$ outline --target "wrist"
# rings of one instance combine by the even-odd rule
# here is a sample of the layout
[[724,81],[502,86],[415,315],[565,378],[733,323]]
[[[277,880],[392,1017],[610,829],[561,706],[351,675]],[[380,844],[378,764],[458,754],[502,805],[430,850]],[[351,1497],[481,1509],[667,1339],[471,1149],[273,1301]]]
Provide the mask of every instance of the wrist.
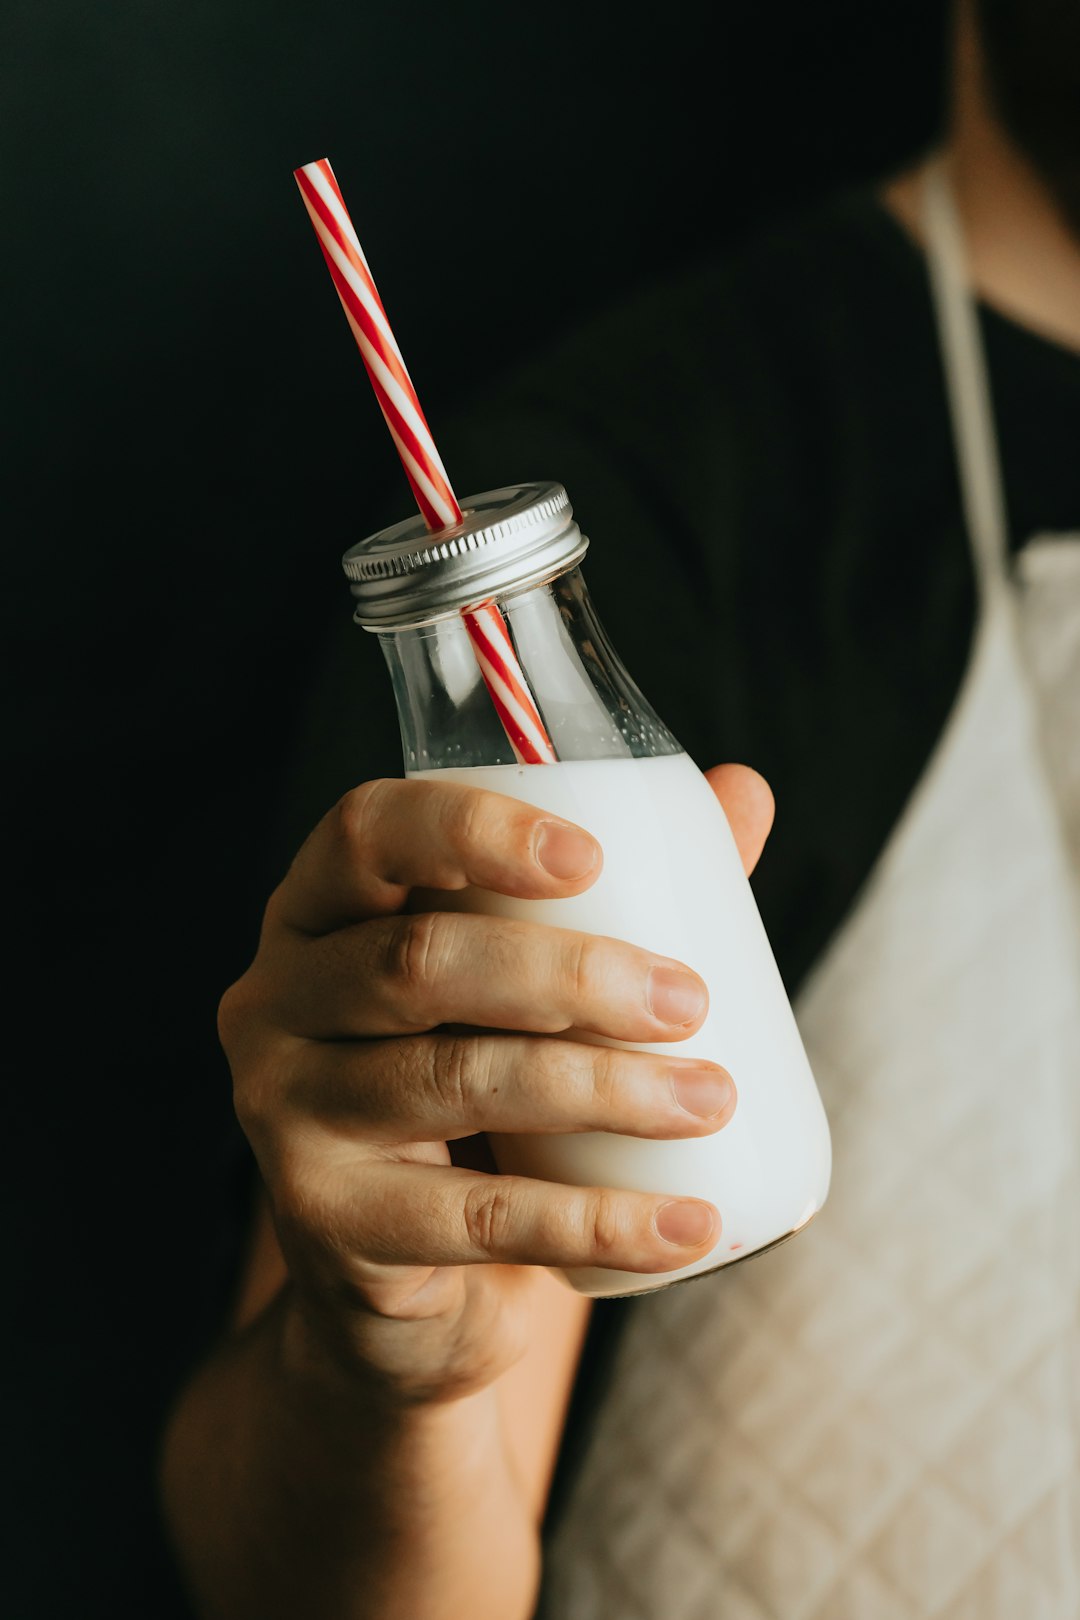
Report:
[[[392,1428],[420,1425],[434,1432],[453,1425],[451,1410],[491,1391],[454,1383],[442,1369],[441,1356],[425,1349],[424,1337],[432,1324],[424,1322],[379,1322],[379,1328],[389,1330],[374,1357],[357,1348],[348,1317],[324,1311],[288,1286],[273,1305],[268,1322],[275,1380],[310,1414],[321,1409],[333,1413],[336,1423],[361,1423],[367,1433],[386,1425]],[[363,1321],[355,1339],[368,1337]]]
[[394,1457],[397,1466],[407,1469],[424,1494],[445,1492],[462,1501],[464,1491],[495,1490],[508,1509],[519,1513],[523,1523],[536,1524],[506,1442],[504,1414],[497,1381],[459,1395],[418,1395],[401,1380],[350,1356],[338,1337],[310,1317],[299,1300],[282,1296],[271,1309],[275,1318],[268,1323],[273,1382],[279,1393],[281,1416],[329,1442],[342,1460],[358,1452],[365,1465],[374,1450]]
[[178,1405],[166,1442],[162,1482],[168,1517],[193,1590],[202,1595],[205,1611],[268,1620],[304,1613],[316,1620],[459,1620],[466,1609],[471,1620],[526,1620],[532,1612],[540,1569],[539,1534],[507,1462],[494,1386],[457,1401],[428,1404],[393,1400],[361,1374],[350,1379],[335,1357],[322,1355],[318,1337],[291,1336],[289,1302],[278,1300],[204,1365]]

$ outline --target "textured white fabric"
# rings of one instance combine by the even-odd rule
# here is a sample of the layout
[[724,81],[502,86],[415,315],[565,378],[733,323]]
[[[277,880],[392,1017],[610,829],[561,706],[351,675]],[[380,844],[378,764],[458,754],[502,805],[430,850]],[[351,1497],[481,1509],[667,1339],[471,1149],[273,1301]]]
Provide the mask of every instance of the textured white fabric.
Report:
[[1025,657],[1037,692],[1044,757],[1061,812],[1065,836],[1074,871],[1080,874],[1080,534],[1076,535],[1041,535],[1028,542],[1018,559],[1020,628]]
[[[549,1553],[541,1612],[551,1620],[1076,1620],[1080,1613],[1080,1332],[1080,945],[1065,827],[1080,825],[1077,775],[1080,729],[1080,594],[1077,541],[1056,541],[1055,561],[1034,559],[1020,591],[1006,582],[999,495],[968,502],[982,605],[970,670],[936,752],[849,919],[803,990],[796,1009],[834,1133],[831,1199],[808,1231],[774,1253],[634,1302],[589,1451]],[[988,412],[968,387],[957,426],[963,478],[986,480]],[[944,344],[950,366],[966,366],[974,321]],[[954,245],[941,274],[959,284]]]

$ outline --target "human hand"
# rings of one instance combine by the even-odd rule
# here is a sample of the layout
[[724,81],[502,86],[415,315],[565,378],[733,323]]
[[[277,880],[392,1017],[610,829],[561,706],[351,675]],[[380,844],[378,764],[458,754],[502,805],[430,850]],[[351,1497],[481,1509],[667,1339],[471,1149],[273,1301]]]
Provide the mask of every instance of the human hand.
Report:
[[[406,1400],[448,1400],[491,1384],[523,1351],[530,1266],[597,1266],[656,1273],[690,1264],[715,1242],[720,1218],[708,1203],[634,1192],[562,1186],[463,1168],[461,1146],[482,1132],[605,1130],[654,1138],[693,1137],[721,1129],[734,1111],[734,1091],[718,1065],[561,1039],[572,1028],[624,1041],[676,1042],[697,1030],[707,1009],[703,984],[688,968],[626,944],[538,924],[470,915],[406,911],[413,889],[452,890],[470,885],[521,898],[562,898],[586,891],[600,871],[601,853],[587,834],[544,812],[477,788],[426,781],[370,782],[347,796],[313,832],[268,906],[256,961],[221,1001],[221,1036],[233,1069],[237,1111],[259,1161],[288,1268],[288,1342]],[[771,823],[772,798],[760,777],[741,766],[723,766],[709,773],[749,871]],[[688,1207],[702,1222],[689,1244],[666,1241],[657,1217]],[[678,1005],[665,1006],[664,988],[683,993]]]

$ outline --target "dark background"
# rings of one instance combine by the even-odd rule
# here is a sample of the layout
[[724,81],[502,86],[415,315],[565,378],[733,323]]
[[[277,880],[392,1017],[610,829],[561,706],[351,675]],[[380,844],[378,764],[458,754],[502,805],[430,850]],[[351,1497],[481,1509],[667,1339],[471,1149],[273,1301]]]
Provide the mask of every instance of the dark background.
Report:
[[337,560],[396,488],[404,517],[410,500],[290,175],[296,164],[329,154],[435,432],[456,404],[594,310],[729,243],[801,200],[897,167],[930,138],[939,113],[943,24],[939,0],[653,8],[552,0],[531,12],[484,0],[451,7],[112,0],[106,7],[9,0],[2,26],[4,405],[9,745],[8,923],[17,964],[9,1010],[8,1250],[14,1274],[5,1372],[12,1546],[0,1569],[0,1608],[17,1618],[172,1614],[153,1526],[149,1462],[164,1400],[203,1336],[235,1254],[228,1215],[236,1161],[226,1073],[213,1036],[217,996],[249,959],[271,870],[266,843],[312,658],[331,615],[349,612]]

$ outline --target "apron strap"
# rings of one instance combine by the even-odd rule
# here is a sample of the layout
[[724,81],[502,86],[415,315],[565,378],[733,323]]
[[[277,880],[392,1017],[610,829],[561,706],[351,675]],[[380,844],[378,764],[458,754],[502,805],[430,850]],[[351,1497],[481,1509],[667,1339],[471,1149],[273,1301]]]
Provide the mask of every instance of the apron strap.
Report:
[[941,157],[930,163],[923,180],[922,203],[930,282],[944,366],[946,387],[958,463],[962,502],[982,602],[1008,589],[1008,526],[1003,481],[997,446],[991,395],[976,305],[969,286],[962,228]]

